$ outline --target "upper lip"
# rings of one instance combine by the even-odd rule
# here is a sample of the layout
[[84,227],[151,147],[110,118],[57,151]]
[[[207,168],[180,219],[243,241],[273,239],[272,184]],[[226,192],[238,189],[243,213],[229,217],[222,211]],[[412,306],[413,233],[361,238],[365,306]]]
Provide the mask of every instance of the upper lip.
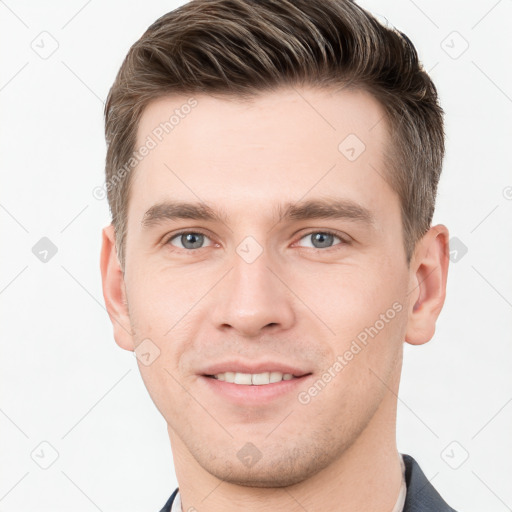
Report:
[[233,360],[231,361],[225,361],[210,365],[200,372],[203,375],[217,375],[221,373],[230,372],[250,374],[255,374],[267,372],[280,372],[284,374],[291,374],[297,377],[303,376],[312,373],[298,366],[294,366],[287,364],[273,361],[247,362],[240,360]]

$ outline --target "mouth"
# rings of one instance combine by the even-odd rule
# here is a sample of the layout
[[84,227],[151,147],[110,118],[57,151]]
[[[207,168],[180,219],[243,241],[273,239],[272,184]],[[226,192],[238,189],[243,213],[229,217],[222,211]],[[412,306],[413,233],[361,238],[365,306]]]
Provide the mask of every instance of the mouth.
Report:
[[298,379],[311,374],[296,375],[289,373],[285,373],[278,371],[269,371],[258,373],[245,373],[228,371],[212,375],[204,375],[205,377],[215,379],[219,381],[246,386],[263,386],[291,380]]
[[213,362],[201,369],[198,373],[200,386],[213,402],[219,404],[229,404],[237,406],[237,411],[243,411],[248,406],[270,406],[274,404],[284,405],[284,401],[292,401],[301,388],[308,385],[308,380],[314,379],[309,362],[298,362],[294,365],[288,362],[266,359],[255,360],[243,359],[238,357],[217,362]]
[[248,406],[269,406],[274,403],[283,405],[282,400],[290,401],[294,399],[301,388],[308,385],[308,379],[312,379],[313,373],[295,366],[268,361],[259,363],[240,360],[215,364],[205,369],[199,375],[201,384],[214,401],[221,400],[215,403],[231,404],[237,406],[237,411],[243,411]]

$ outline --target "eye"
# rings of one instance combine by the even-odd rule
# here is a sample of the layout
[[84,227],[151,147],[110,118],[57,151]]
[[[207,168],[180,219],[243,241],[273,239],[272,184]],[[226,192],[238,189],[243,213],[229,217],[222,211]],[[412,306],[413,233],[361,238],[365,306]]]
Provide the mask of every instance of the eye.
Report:
[[172,236],[166,243],[182,249],[188,250],[199,249],[203,248],[204,241],[209,239],[205,234],[198,232],[192,232],[188,231],[184,232],[178,233]]
[[343,244],[349,243],[340,236],[333,232],[329,231],[313,231],[301,237],[301,240],[309,241],[311,245],[306,245],[301,247],[309,247],[315,249],[328,249],[333,247],[333,242],[336,238]]

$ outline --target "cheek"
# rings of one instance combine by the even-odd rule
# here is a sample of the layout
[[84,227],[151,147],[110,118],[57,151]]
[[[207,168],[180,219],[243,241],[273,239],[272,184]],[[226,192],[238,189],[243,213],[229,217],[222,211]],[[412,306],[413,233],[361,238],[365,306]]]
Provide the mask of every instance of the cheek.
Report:
[[137,361],[141,376],[148,391],[156,406],[165,418],[173,417],[177,411],[187,406],[185,393],[182,386],[188,387],[188,383],[184,381],[180,366],[182,356],[187,350],[192,337],[188,330],[195,321],[195,308],[191,309],[192,304],[197,301],[197,297],[189,289],[186,294],[182,294],[182,280],[178,277],[164,279],[138,275],[127,287],[131,323],[136,345],[142,347],[147,346],[150,357],[154,357],[150,364],[141,356],[142,348],[137,354]]
[[333,276],[328,294],[316,292],[315,299],[317,303],[311,306],[334,333],[324,337],[330,347],[330,359],[327,363],[327,368],[334,377],[326,375],[324,380],[332,380],[333,400],[337,397],[342,400],[346,389],[353,389],[353,397],[344,399],[357,408],[357,400],[365,401],[363,397],[381,393],[382,383],[379,379],[387,380],[394,368],[401,352],[407,323],[407,310],[405,302],[407,295],[407,276],[388,270],[384,272],[379,269],[373,272],[367,270],[359,272],[354,268],[352,272]]
[[[127,285],[130,319],[136,346],[144,342],[156,356],[151,365],[146,365],[143,358],[137,357],[140,371],[145,384],[159,409],[169,402],[169,397],[173,397],[170,403],[179,402],[183,390],[179,384],[188,385],[184,380],[188,366],[184,369],[184,356],[191,352],[196,336],[197,326],[204,322],[203,311],[198,301],[208,290],[206,282],[201,286],[194,284],[200,281],[195,275],[168,271],[164,273],[138,273]],[[166,395],[160,398],[162,392]]]
[[169,331],[178,327],[193,305],[203,293],[198,277],[181,271],[175,272],[168,270],[164,272],[138,272],[131,281],[127,283],[127,291],[131,317],[140,331],[147,332],[161,338],[168,335]]
[[[288,283],[310,310],[308,317],[322,321],[332,336],[342,340],[355,337],[362,331],[378,322],[377,327],[382,330],[381,316],[387,324],[396,324],[400,322],[391,321],[398,317],[401,310],[405,309],[405,301],[407,286],[407,278],[388,266],[354,265],[333,265],[320,268],[316,274],[301,272],[297,272],[295,276],[289,275]],[[311,311],[317,314],[312,316]]]

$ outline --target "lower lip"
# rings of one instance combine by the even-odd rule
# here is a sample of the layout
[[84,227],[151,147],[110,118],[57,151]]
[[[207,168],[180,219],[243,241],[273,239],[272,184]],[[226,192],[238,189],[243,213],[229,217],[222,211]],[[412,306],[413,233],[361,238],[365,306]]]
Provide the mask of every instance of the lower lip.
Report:
[[203,382],[215,393],[232,402],[237,405],[245,406],[250,405],[262,405],[270,403],[275,400],[286,395],[297,394],[299,390],[304,384],[306,379],[312,375],[305,375],[305,376],[275,383],[260,385],[244,385],[232,383],[205,376],[200,377]]

